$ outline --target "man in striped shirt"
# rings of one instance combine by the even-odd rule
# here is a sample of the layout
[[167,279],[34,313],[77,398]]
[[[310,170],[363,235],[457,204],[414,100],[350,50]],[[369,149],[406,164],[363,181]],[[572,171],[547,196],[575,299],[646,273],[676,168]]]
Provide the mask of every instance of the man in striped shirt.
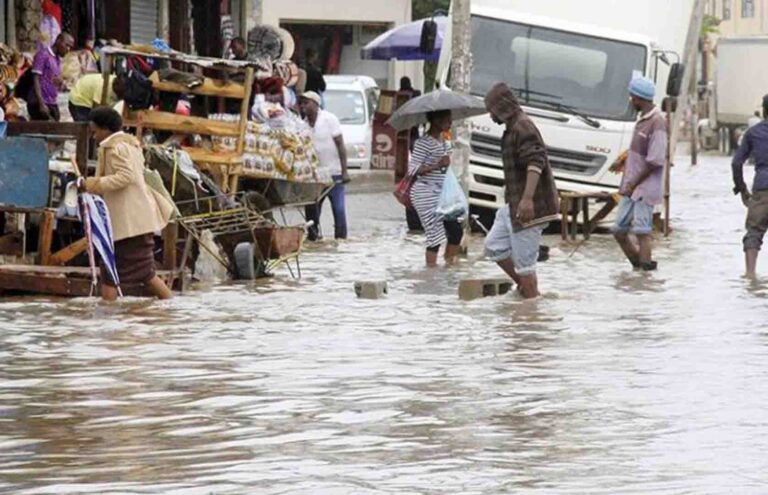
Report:
[[[650,271],[657,269],[657,262],[652,260],[652,245],[653,215],[654,207],[662,202],[662,190],[668,138],[666,121],[659,108],[654,105],[655,85],[649,78],[637,77],[630,82],[629,91],[631,104],[640,114],[640,119],[636,124],[629,151],[627,155],[619,193],[623,196],[618,206],[617,219],[612,231],[623,252],[635,269]],[[637,237],[637,244],[629,237],[630,232]],[[621,164],[615,165],[613,169],[620,168]]]

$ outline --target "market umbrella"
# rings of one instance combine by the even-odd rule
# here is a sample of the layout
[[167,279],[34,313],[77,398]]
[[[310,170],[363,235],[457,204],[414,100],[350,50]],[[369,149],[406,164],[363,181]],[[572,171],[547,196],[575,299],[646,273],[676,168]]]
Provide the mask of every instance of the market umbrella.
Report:
[[447,23],[447,17],[442,16],[433,18],[437,25],[437,34],[435,42],[435,49],[430,53],[423,53],[420,49],[421,34],[425,19],[401,25],[383,33],[365,46],[361,51],[361,58],[371,60],[423,60],[437,62],[440,56],[440,52]]
[[451,111],[453,120],[458,120],[487,113],[483,99],[462,93],[448,90],[437,90],[410,100],[400,107],[390,118],[386,123],[399,131],[403,131],[427,122],[427,113],[437,111]]

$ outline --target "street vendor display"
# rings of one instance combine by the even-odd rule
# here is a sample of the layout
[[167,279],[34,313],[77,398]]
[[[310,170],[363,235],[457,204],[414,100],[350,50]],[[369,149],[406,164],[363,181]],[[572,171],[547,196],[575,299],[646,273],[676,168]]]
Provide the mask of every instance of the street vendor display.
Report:
[[[295,114],[288,111],[280,104],[267,102],[262,98],[258,98],[252,110],[252,119],[247,123],[244,144],[242,176],[247,178],[289,180],[295,182],[332,183],[332,178],[326,171],[318,168],[319,162],[313,143],[311,128]],[[235,140],[224,137],[213,138],[214,151],[231,152],[235,150]],[[224,114],[210,116],[214,119],[227,120],[233,117]]]

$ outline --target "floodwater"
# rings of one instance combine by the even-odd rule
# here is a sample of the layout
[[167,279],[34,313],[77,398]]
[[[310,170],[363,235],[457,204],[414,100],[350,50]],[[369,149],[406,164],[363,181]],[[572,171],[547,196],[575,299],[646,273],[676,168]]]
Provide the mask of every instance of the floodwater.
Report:
[[[731,193],[727,158],[705,157],[695,169],[682,157],[674,172],[673,237],[656,244],[660,270],[652,274],[633,273],[608,235],[596,237],[576,249],[551,236],[552,259],[539,268],[544,297],[529,303],[510,295],[464,303],[457,299],[457,283],[463,277],[501,274],[480,256],[481,238],[473,241],[470,258],[454,271],[422,269],[422,240],[406,235],[386,180],[358,180],[358,193],[349,196],[354,239],[339,245],[329,241],[303,255],[303,280],[293,282],[282,268],[270,282],[205,287],[166,304],[136,300],[107,305],[94,301],[6,300],[0,304],[0,492],[24,495],[93,493],[234,494],[765,494],[768,490],[768,283],[743,281],[740,241],[745,210]],[[374,301],[356,300],[352,287],[355,280],[387,278],[390,297]]]

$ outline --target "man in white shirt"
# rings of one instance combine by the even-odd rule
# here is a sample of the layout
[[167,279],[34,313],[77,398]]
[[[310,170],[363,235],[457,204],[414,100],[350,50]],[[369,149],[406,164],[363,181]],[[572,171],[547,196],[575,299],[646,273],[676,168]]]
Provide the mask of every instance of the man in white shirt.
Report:
[[[347,239],[346,209],[345,202],[346,185],[350,181],[347,169],[347,161],[346,150],[339,120],[336,116],[329,112],[321,109],[321,97],[313,91],[309,91],[302,94],[300,102],[302,112],[313,131],[314,146],[320,162],[319,167],[324,168],[329,171],[335,183],[333,188],[327,196],[330,199],[333,211],[336,239]],[[306,207],[306,219],[315,223],[309,228],[308,237],[309,241],[315,241],[320,239],[318,228],[320,220],[323,199],[316,204]]]

